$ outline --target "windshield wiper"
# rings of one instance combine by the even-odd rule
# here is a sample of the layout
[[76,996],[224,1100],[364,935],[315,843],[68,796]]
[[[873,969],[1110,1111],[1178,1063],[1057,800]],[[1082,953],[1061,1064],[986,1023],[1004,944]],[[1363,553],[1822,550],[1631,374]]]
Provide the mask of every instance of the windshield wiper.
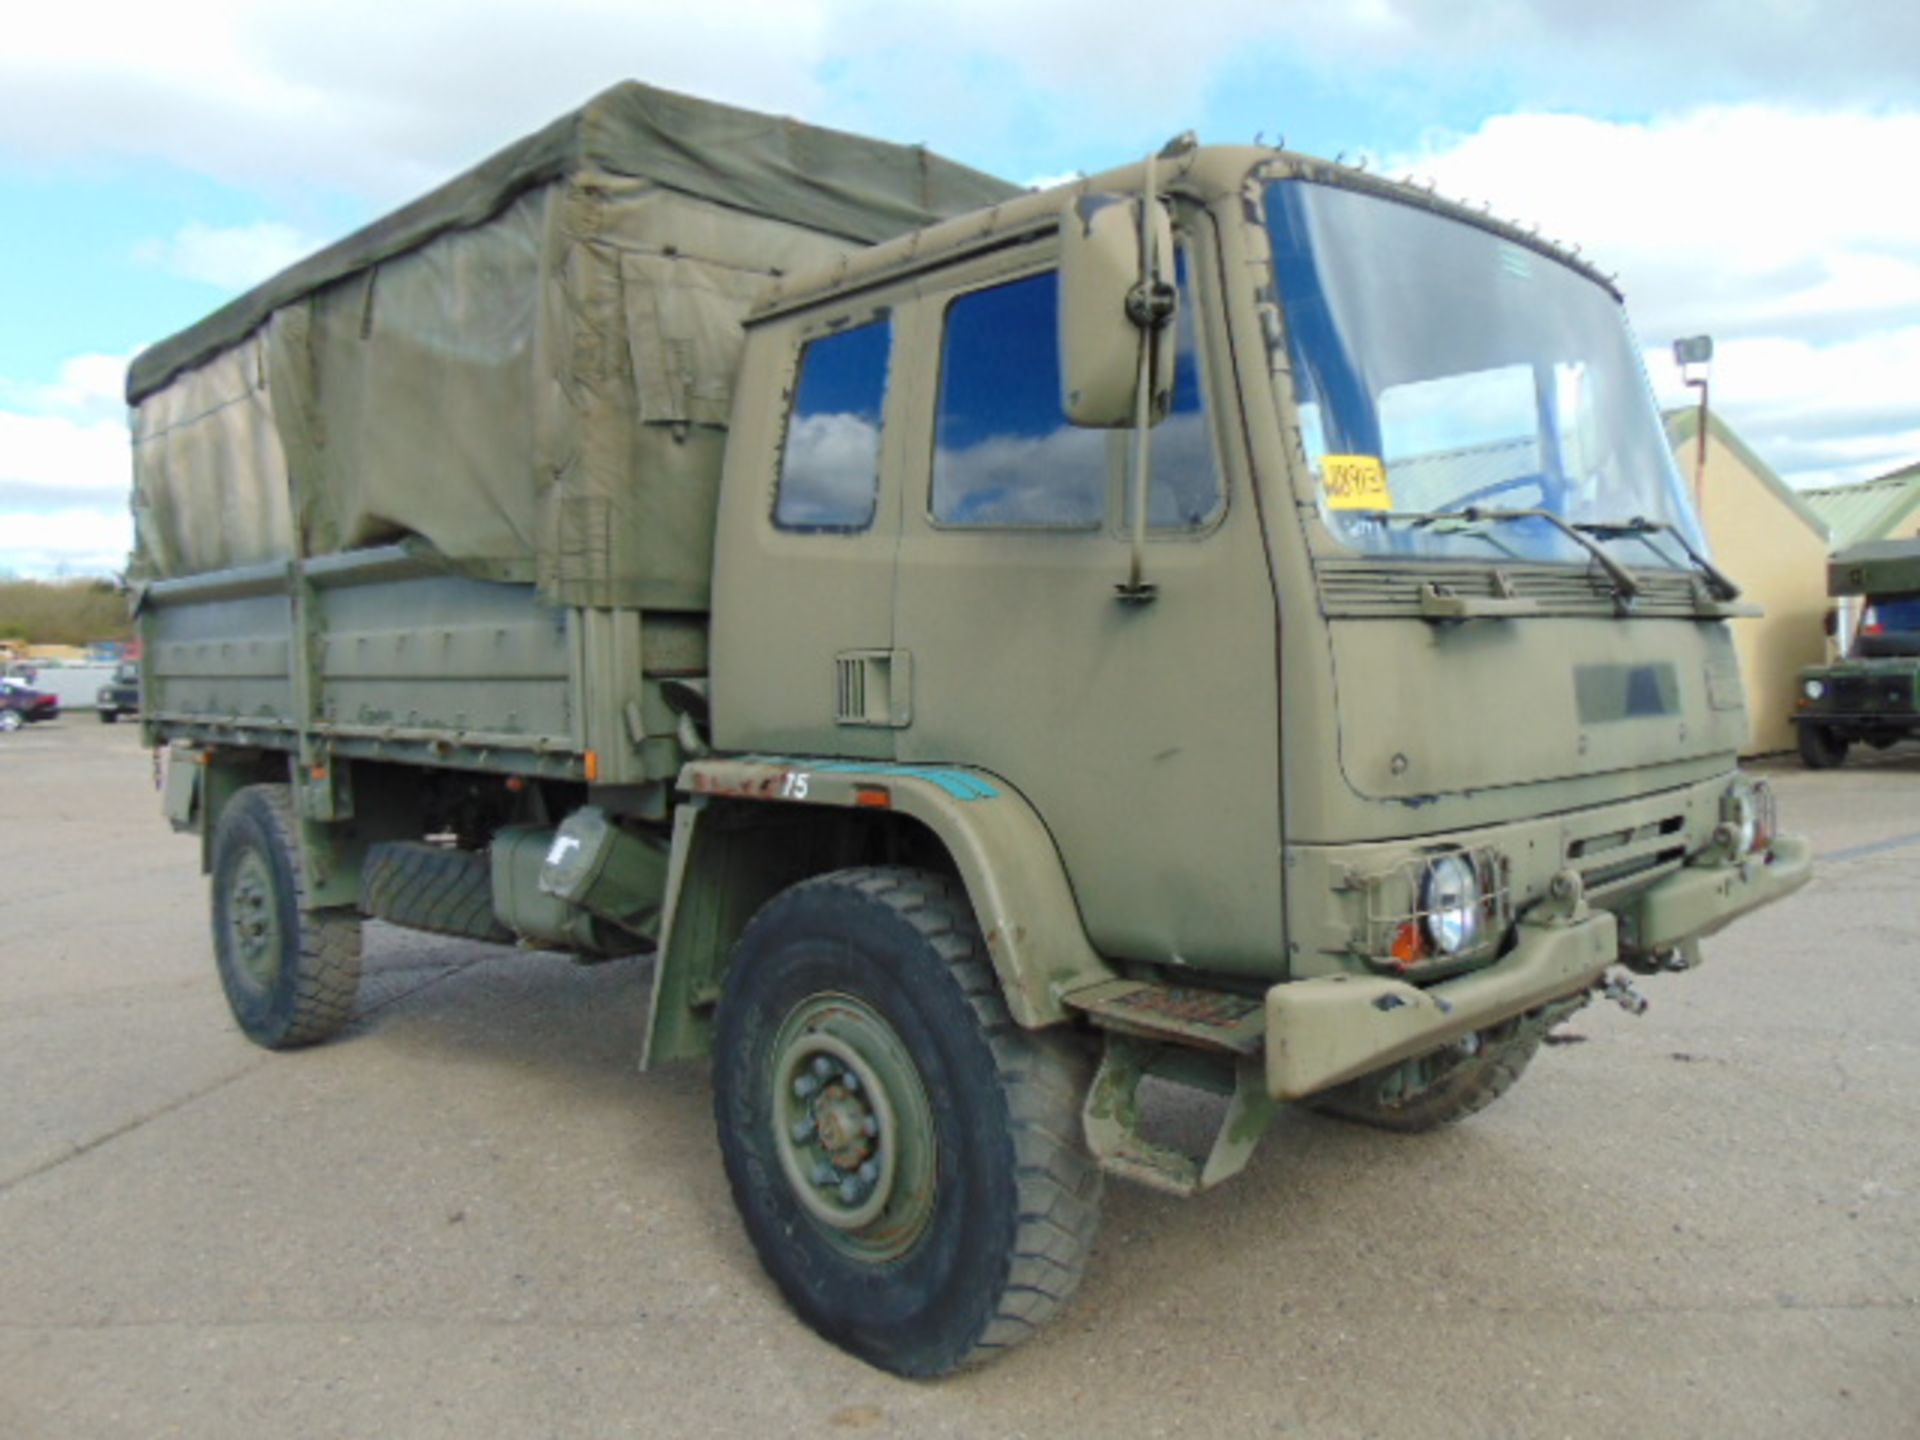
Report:
[[1641,594],[1641,587],[1629,571],[1610,556],[1595,539],[1584,533],[1588,526],[1574,526],[1552,512],[1542,509],[1489,509],[1476,506],[1468,506],[1456,511],[1408,512],[1389,512],[1387,518],[1408,521],[1419,528],[1446,520],[1499,523],[1538,520],[1548,523],[1589,554],[1612,581],[1616,609],[1624,615]]
[[1653,521],[1637,516],[1625,522],[1578,522],[1572,528],[1602,540],[1626,538],[1642,538],[1663,533],[1671,536],[1702,575],[1715,599],[1725,602],[1736,600],[1741,594],[1740,588],[1692,545],[1683,532],[1670,523]]

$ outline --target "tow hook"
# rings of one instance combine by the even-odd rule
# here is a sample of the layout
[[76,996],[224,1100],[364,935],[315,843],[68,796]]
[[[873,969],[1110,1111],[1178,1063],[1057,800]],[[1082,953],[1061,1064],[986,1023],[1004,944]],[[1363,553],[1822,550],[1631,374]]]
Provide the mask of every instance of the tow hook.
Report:
[[1701,957],[1698,940],[1685,940],[1676,944],[1663,946],[1648,950],[1623,949],[1619,957],[1621,962],[1636,975],[1646,976],[1683,973],[1698,967]]
[[1606,979],[1603,984],[1596,987],[1603,998],[1612,1000],[1628,1013],[1635,1016],[1643,1016],[1649,1008],[1649,1000],[1636,990],[1630,980],[1623,976],[1613,976]]

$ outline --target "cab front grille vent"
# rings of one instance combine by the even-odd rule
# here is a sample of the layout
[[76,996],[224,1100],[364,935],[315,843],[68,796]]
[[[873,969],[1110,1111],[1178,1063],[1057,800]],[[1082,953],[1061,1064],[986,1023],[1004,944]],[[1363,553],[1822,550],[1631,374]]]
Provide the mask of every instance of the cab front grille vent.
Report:
[[[1414,563],[1330,557],[1315,563],[1326,614],[1340,618],[1420,618],[1422,586],[1439,585],[1463,596],[1496,596],[1532,600],[1547,614],[1588,615],[1611,618],[1616,612],[1612,582],[1598,567],[1501,565],[1507,589],[1497,590],[1489,565],[1441,561]],[[1697,618],[1698,594],[1692,574],[1637,569],[1633,575],[1642,590],[1632,609],[1636,615],[1677,618]]]

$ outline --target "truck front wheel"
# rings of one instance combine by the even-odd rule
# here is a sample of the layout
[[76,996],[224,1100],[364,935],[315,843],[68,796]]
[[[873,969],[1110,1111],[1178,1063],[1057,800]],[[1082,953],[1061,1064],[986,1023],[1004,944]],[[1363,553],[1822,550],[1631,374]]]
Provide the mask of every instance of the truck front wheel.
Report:
[[212,927],[218,972],[233,1015],[246,1037],[268,1049],[294,1048],[326,1039],[351,1018],[361,967],[360,919],[356,911],[307,909],[289,787],[282,785],[253,785],[235,794],[218,821],[212,849]]
[[1392,1131],[1416,1133],[1435,1129],[1481,1111],[1511,1088],[1536,1053],[1548,1026],[1527,1015],[1475,1034],[1431,1054],[1362,1077],[1312,1098],[1308,1103],[1322,1113]]
[[1097,1224],[1101,1175],[1078,1138],[1087,1074],[1084,1059],[1064,1036],[1021,1031],[1009,1017],[964,894],[947,878],[907,869],[864,868],[835,872],[795,886],[769,901],[740,938],[724,988],[716,1033],[715,1100],[720,1143],[733,1195],[760,1260],[797,1312],[824,1337],[883,1369],[909,1376],[940,1375],[981,1361],[1024,1339],[1064,1304],[1080,1279]]
[[1799,753],[1806,768],[1820,770],[1839,767],[1844,762],[1850,743],[1847,737],[1838,733],[1830,726],[1804,720],[1797,725],[1797,740]]

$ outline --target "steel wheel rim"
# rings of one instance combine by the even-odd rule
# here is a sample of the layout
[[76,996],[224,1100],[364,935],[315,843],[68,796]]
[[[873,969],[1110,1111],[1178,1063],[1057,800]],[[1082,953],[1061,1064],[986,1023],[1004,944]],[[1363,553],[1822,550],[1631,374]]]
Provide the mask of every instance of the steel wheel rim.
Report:
[[866,1002],[840,993],[811,997],[794,1008],[774,1036],[770,1077],[773,1138],[783,1172],[801,1209],[836,1250],[869,1264],[889,1262],[909,1252],[927,1230],[935,1200],[935,1135],[930,1101],[910,1054],[894,1028]]
[[228,895],[227,920],[232,952],[240,978],[251,988],[264,993],[271,988],[279,973],[281,955],[279,918],[271,871],[266,859],[251,848],[241,856],[235,868]]

